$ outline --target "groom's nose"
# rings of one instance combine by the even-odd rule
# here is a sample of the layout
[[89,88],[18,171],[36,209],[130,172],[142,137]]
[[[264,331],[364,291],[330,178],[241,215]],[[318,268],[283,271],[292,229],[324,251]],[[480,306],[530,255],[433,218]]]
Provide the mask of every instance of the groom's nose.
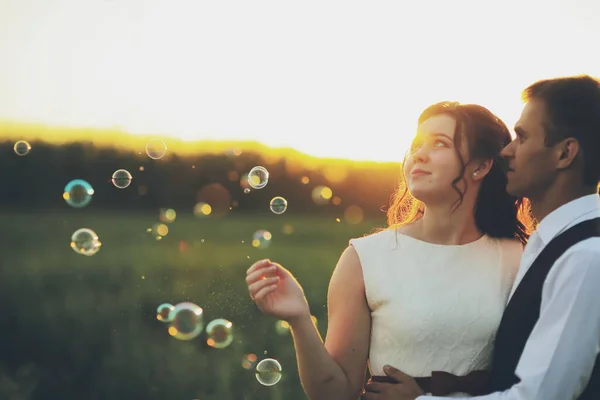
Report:
[[500,155],[501,157],[506,158],[511,158],[514,154],[513,146],[514,142],[514,140],[513,140],[501,150]]

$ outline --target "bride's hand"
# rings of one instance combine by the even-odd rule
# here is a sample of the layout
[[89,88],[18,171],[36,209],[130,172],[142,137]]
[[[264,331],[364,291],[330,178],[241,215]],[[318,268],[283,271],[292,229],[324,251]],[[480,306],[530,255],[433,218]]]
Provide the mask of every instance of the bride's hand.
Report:
[[291,320],[306,316],[310,317],[310,310],[302,288],[292,274],[280,264],[274,263],[267,259],[255,263],[247,270],[246,277],[246,281],[250,295],[258,307],[263,313],[289,322]]

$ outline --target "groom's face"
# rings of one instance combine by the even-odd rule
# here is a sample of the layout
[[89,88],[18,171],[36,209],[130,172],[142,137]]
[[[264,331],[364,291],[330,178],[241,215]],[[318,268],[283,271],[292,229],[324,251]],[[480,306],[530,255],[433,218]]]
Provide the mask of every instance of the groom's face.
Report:
[[501,155],[508,160],[509,168],[507,175],[507,192],[514,196],[532,198],[542,194],[555,178],[556,172],[553,155],[552,148],[545,145],[545,131],[544,127],[545,115],[545,108],[542,100],[532,99],[525,105],[520,118],[515,127],[516,138],[502,150]]

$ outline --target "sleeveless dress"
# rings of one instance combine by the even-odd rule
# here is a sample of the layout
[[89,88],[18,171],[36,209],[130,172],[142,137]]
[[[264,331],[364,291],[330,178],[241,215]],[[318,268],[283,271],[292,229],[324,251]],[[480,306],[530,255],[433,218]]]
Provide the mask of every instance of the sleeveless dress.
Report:
[[[372,323],[369,356],[369,368],[371,375],[384,375],[383,366],[389,364],[414,377],[428,377],[435,370],[448,372],[457,375],[465,375],[474,370],[489,370],[495,334],[504,310],[518,267],[523,248],[518,240],[492,238],[486,235],[475,241],[464,245],[442,245],[425,242],[400,233],[392,228],[374,234],[350,240],[359,257],[362,266],[367,302],[371,311]],[[448,397],[466,397],[466,393],[455,393]]]

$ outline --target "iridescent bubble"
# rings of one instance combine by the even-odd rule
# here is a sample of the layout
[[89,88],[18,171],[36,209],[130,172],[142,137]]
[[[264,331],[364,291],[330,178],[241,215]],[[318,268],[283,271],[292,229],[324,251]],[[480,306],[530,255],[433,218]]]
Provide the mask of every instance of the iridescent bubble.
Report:
[[233,341],[232,323],[228,320],[219,318],[212,321],[207,324],[206,329],[206,333],[208,337],[207,344],[212,347],[220,349],[229,346]]
[[164,157],[167,151],[167,146],[163,140],[159,139],[151,139],[146,145],[146,153],[150,158],[155,159],[160,159]]
[[264,188],[267,184],[269,179],[269,173],[264,167],[260,166],[255,166],[257,167],[252,168],[248,174],[248,183],[252,188],[256,189],[260,189]]
[[267,358],[262,360],[258,363],[256,367],[256,371],[255,375],[258,382],[265,386],[272,386],[278,383],[282,376],[282,369],[281,364],[276,360],[271,358]]
[[98,236],[93,230],[86,228],[81,228],[76,231],[72,234],[71,241],[70,245],[73,250],[79,254],[87,256],[92,256],[98,252],[102,244],[99,240]]
[[252,245],[252,246],[257,248],[262,249],[269,247],[271,243],[272,236],[270,232],[265,230],[258,230],[253,234]]
[[272,198],[270,202],[270,210],[274,213],[280,215],[278,214],[283,214],[287,209],[288,204],[286,199],[280,196],[279,196]]
[[181,340],[191,340],[197,337],[202,331],[204,327],[203,320],[203,309],[195,304],[188,302],[183,302],[174,306],[169,315],[171,322],[170,326],[168,330],[169,334],[175,338]]
[[120,189],[122,189],[126,188],[130,185],[132,180],[132,176],[130,172],[124,169],[117,169],[113,174],[111,179],[114,186]]
[[165,323],[172,322],[170,318],[171,316],[171,312],[174,308],[174,306],[168,303],[164,303],[160,305],[159,305],[156,310],[157,314],[157,320],[158,320]]
[[91,201],[94,190],[90,184],[86,181],[81,179],[76,179],[71,181],[66,185],[64,189],[63,198],[67,203],[69,205],[76,208],[81,208],[86,206]]
[[18,140],[14,145],[13,149],[15,153],[19,156],[24,156],[28,154],[31,149],[31,146],[27,141],[23,140]]

